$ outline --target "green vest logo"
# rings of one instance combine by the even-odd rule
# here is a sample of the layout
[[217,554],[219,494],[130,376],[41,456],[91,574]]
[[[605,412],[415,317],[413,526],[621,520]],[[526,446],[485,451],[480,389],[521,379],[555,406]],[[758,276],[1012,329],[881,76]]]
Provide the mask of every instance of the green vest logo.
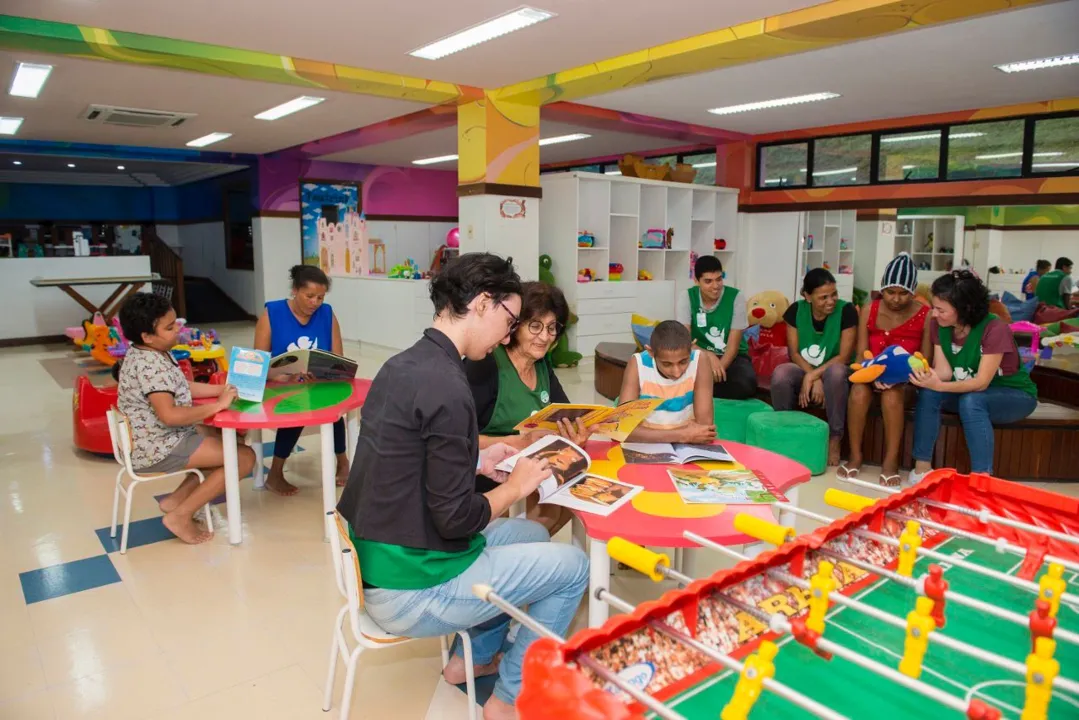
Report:
[[708,338],[713,348],[720,352],[724,351],[726,348],[726,332],[715,327],[710,327],[708,333]]
[[953,369],[953,379],[957,381],[967,380],[975,376],[975,372],[969,368],[957,367]]
[[549,403],[549,393],[546,391],[541,391],[540,395],[540,399],[545,405]]
[[806,362],[815,367],[820,366],[824,360],[825,348],[818,344],[813,344],[801,350],[800,354]]

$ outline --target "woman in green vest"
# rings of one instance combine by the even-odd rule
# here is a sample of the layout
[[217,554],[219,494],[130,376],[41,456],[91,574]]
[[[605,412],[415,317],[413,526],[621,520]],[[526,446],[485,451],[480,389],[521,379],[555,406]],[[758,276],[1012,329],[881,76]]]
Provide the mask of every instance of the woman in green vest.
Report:
[[1046,305],[1063,308],[1069,307],[1067,298],[1071,292],[1070,276],[1072,271],[1072,261],[1068,258],[1062,257],[1057,259],[1054,270],[1041,276],[1035,288],[1035,296]]
[[834,276],[827,269],[815,268],[806,273],[802,288],[803,299],[791,305],[783,316],[787,326],[787,338],[790,362],[779,365],[771,376],[771,394],[773,406],[778,412],[822,404],[825,408],[829,427],[828,465],[837,465],[840,460],[840,446],[845,430],[849,391],[849,364],[856,340],[859,317],[854,305],[839,299]]
[[992,473],[994,453],[994,425],[1013,423],[1028,417],[1037,406],[1037,389],[1023,365],[1014,339],[1007,323],[989,312],[989,291],[976,275],[967,270],[957,270],[938,278],[932,285],[933,318],[930,322],[930,336],[934,345],[932,368],[912,375],[911,382],[920,388],[915,415],[913,454],[916,464],[908,479],[908,484],[917,483],[931,468],[931,458],[939,434],[941,412],[946,411],[959,413],[970,456],[972,472]]
[[[568,403],[569,399],[561,386],[547,355],[564,333],[570,310],[564,294],[556,287],[539,282],[524,282],[522,286],[522,306],[519,323],[506,340],[482,361],[465,361],[465,369],[474,399],[480,434],[479,440],[481,450],[495,443],[506,443],[520,450],[535,441],[541,433],[517,434],[516,426],[535,412],[552,403]],[[553,534],[572,518],[572,512],[557,505],[533,506],[535,498],[530,496],[528,517],[541,523]],[[561,421],[562,435],[580,445],[588,440],[589,433],[578,419],[577,425]],[[482,479],[478,487],[481,492],[486,491]]]

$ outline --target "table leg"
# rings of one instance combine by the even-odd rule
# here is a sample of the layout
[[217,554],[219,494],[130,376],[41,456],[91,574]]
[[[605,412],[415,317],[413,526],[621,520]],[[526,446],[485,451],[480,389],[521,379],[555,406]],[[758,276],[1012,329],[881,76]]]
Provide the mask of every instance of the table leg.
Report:
[[[784,526],[794,528],[796,516],[792,513],[787,511],[781,511],[779,515],[779,523]],[[799,486],[795,485],[785,491],[788,502],[792,505],[799,507]]]
[[99,308],[92,304],[87,299],[71,286],[67,285],[58,285],[57,287],[74,300],[85,309],[89,311],[92,315],[99,312]]
[[607,542],[595,539],[590,539],[590,574],[588,612],[588,627],[597,627],[603,624],[609,617],[609,606],[603,601],[597,598],[595,593],[600,589],[607,589],[610,581],[610,560],[607,550]]
[[585,527],[575,513],[571,522],[571,545],[586,553],[588,546],[588,542]]
[[222,428],[223,462],[224,466],[226,503],[229,542],[234,545],[242,543],[242,523],[240,502],[236,430],[232,428]]
[[112,304],[124,291],[128,287],[128,283],[120,283],[104,302],[100,303],[100,310],[104,316]]
[[357,444],[359,435],[359,420],[360,410],[356,409],[347,414],[346,423],[346,452],[350,468],[354,459]]
[[683,548],[681,551],[681,573],[695,579],[698,577],[697,572],[697,563],[701,550],[693,548]]
[[683,568],[684,554],[684,548],[674,548],[672,561],[673,563],[674,569],[680,572],[684,572]]
[[248,437],[256,458],[256,461],[253,473],[253,486],[255,490],[265,490],[265,478],[262,430],[252,430],[248,432]]
[[126,292],[110,307],[102,306],[102,312],[107,323],[110,322],[119,309],[129,297],[138,292],[145,283],[140,282],[136,283],[132,283]]
[[326,514],[333,512],[336,506],[336,457],[334,452],[333,435],[333,423],[320,425],[322,485],[323,499],[324,541],[329,541],[331,532],[335,532],[333,516]]

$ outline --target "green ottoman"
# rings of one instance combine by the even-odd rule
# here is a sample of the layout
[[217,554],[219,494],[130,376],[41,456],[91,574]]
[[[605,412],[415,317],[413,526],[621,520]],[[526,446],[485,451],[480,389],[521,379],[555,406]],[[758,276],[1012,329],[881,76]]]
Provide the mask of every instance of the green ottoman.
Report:
[[742,443],[746,442],[747,421],[753,415],[759,413],[774,413],[773,408],[768,404],[758,399],[735,400],[725,399],[714,399],[714,421],[717,431],[717,438]]
[[747,421],[745,443],[785,456],[803,464],[815,475],[823,473],[827,467],[827,459],[829,432],[828,425],[825,421],[805,413],[796,411],[782,411],[770,413],[758,413],[749,417]]

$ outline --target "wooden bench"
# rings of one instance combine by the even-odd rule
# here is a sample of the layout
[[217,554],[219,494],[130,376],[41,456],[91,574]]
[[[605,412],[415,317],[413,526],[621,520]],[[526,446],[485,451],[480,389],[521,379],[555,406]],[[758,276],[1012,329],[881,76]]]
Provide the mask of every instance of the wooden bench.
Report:
[[[1055,402],[1064,398],[1061,388],[1079,384],[1079,376],[1056,369],[1036,367],[1032,375],[1039,388],[1039,405],[1031,416],[1015,424],[995,428],[994,475],[1014,480],[1079,480],[1079,408]],[[625,367],[635,350],[633,343],[601,343],[595,348],[595,391],[612,400],[618,397]],[[954,468],[963,473],[970,472],[970,459],[958,415],[945,412],[933,459],[934,466]],[[879,465],[883,455],[884,430],[878,406],[874,405],[868,417],[863,446],[863,456],[867,464]],[[905,470],[912,467],[913,409],[907,411],[900,463]],[[770,394],[766,388],[757,393],[761,399],[770,402]],[[823,417],[823,409],[813,409],[813,414]],[[849,452],[845,436],[843,453]]]

